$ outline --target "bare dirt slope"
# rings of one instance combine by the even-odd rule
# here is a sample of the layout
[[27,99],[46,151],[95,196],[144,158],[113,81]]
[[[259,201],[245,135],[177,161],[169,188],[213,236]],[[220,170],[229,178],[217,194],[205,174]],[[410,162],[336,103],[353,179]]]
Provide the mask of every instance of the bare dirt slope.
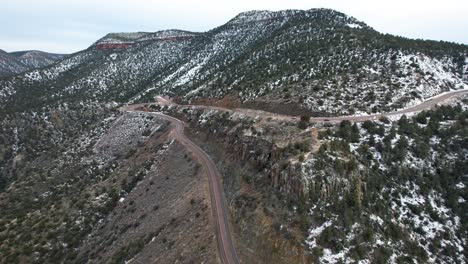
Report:
[[[169,135],[168,127],[155,126],[159,132],[155,132],[144,141],[140,140],[134,154],[126,160],[122,167],[130,168],[135,164],[141,164],[141,169],[145,170],[144,175],[128,193],[122,197],[109,215],[100,221],[79,251],[78,261],[90,263],[220,263],[216,252],[215,234],[212,220],[208,181],[198,163],[192,159],[186,149]],[[98,145],[97,151],[104,153],[123,146],[115,146],[116,140],[103,139]],[[116,121],[113,128],[118,131],[118,126],[125,124],[125,120],[129,114],[125,114],[122,118]],[[123,174],[141,173],[139,171],[129,170]],[[113,138],[118,138],[118,134],[114,133]],[[128,186],[124,179],[122,185]],[[114,176],[110,181],[116,181]]]
[[239,263],[238,259],[231,237],[230,227],[223,188],[221,182],[222,177],[212,159],[198,146],[185,136],[184,131],[186,124],[178,119],[162,114],[135,110],[131,110],[131,113],[139,112],[140,114],[144,114],[168,121],[171,123],[171,127],[169,135],[172,137],[185,147],[197,160],[202,165],[204,173],[208,176],[210,187],[210,192],[211,206],[215,228],[219,253],[222,263]]

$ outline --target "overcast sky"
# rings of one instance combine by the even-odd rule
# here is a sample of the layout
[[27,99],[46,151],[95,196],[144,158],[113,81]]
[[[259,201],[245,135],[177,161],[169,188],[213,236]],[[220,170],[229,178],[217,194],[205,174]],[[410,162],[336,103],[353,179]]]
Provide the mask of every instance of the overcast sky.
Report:
[[191,0],[79,0],[6,0],[1,4],[0,29],[0,49],[11,51],[35,49],[58,53],[72,53],[86,48],[102,36],[110,32],[155,31],[174,28],[195,31],[206,31],[222,24],[241,12],[251,10],[308,9],[322,7],[335,9],[357,18],[380,32],[415,38],[442,40],[468,44],[468,0],[446,0],[442,1],[426,0],[289,0],[236,0],[232,1],[218,0],[199,1]]

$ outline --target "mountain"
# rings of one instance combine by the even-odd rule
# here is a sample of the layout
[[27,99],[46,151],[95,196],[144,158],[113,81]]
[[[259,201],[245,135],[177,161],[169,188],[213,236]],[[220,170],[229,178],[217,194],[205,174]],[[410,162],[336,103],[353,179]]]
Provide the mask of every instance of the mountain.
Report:
[[2,50],[0,50],[0,77],[5,76],[12,75],[16,73],[20,73],[25,71],[29,69],[23,64],[14,56]]
[[[125,102],[147,100],[157,94],[164,94],[182,96],[188,100],[201,97],[220,98],[224,96],[232,96],[254,107],[261,107],[263,100],[274,101],[280,106],[287,104],[321,115],[387,111],[400,108],[411,103],[451,89],[464,89],[467,81],[467,46],[444,42],[412,40],[379,33],[364,23],[336,11],[326,9],[292,10],[275,12],[257,11],[242,13],[224,25],[204,33],[194,33],[176,30],[163,31],[152,33],[116,33],[107,35],[87,49],[72,55],[56,65],[5,80],[1,84],[3,94],[0,98],[6,108],[11,104],[20,109],[25,108],[17,99],[29,95],[33,99],[26,107],[76,99]],[[367,99],[365,104],[360,103],[361,98]],[[9,90],[12,85],[15,91]]]
[[15,75],[32,69],[44,67],[54,63],[64,58],[66,56],[62,54],[56,54],[48,53],[40,51],[21,51],[8,53],[0,49],[0,77],[5,76]]
[[40,51],[33,50],[31,51],[27,51],[11,52],[10,54],[16,57],[25,65],[31,68],[31,69],[44,67],[54,63],[64,58],[66,55],[62,54],[58,54],[48,53]]
[[[155,32],[111,33],[98,40],[85,50],[67,56],[53,64],[0,79],[0,263],[220,263],[218,224],[212,208],[227,208],[218,212],[226,214],[238,258],[244,263],[467,263],[468,226],[467,158],[468,148],[468,94],[454,90],[468,89],[468,46],[440,41],[413,40],[380,33],[362,21],[330,9],[251,11],[240,14],[221,26],[205,32],[191,32],[173,29]],[[213,200],[205,160],[187,149],[187,145],[200,147],[207,154],[222,177],[221,205]],[[364,113],[385,112],[413,106],[428,98],[449,91],[458,95],[445,100],[429,100],[440,105],[418,112],[400,111],[391,115],[362,116]],[[185,128],[181,129],[152,111],[160,112],[185,122]],[[153,103],[156,95],[169,95],[176,103]],[[0,56],[17,60],[26,53],[9,54],[2,52]],[[185,133],[185,140],[176,137],[177,133]],[[187,102],[208,106],[190,106]]]

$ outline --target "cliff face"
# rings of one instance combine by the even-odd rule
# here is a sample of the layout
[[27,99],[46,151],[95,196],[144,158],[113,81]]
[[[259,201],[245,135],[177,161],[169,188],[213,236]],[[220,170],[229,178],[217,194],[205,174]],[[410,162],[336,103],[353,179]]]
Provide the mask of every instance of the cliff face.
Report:
[[[305,238],[303,231],[295,222],[296,218],[287,207],[305,199],[306,193],[300,177],[300,171],[297,165],[285,163],[286,155],[278,146],[267,139],[262,138],[249,134],[252,120],[242,117],[230,116],[220,112],[191,111],[187,112],[169,110],[171,114],[188,122],[189,128],[185,132],[213,158],[223,177],[223,184],[230,211],[237,253],[248,263],[313,263],[302,243]],[[285,165],[279,167],[280,162]]]
[[[343,122],[338,126],[325,127],[317,123],[303,130],[297,122],[272,120],[265,116],[247,115],[242,111],[209,110],[197,107],[162,107],[161,110],[188,122],[193,137],[217,162],[218,167],[222,170],[223,180],[240,242],[263,253],[275,243],[282,244],[276,249],[282,252],[292,251],[299,262],[332,262],[349,259],[378,262],[388,259],[394,254],[399,261],[406,261],[408,256],[421,262],[442,260],[449,262],[463,257],[463,238],[466,226],[461,219],[467,218],[461,213],[466,206],[465,183],[460,175],[466,175],[468,167],[462,161],[466,156],[466,125],[468,114],[465,109],[468,102],[465,98],[461,105],[440,107],[420,114],[412,118],[403,117],[393,121],[385,119],[357,124]],[[273,237],[265,238],[266,229],[282,238],[278,241]],[[450,238],[444,240],[446,244],[438,243],[443,237]],[[260,262],[267,262],[265,255]]]
[[[322,198],[327,198],[344,194],[350,191],[352,181],[339,175],[332,169],[328,167],[326,173],[318,171],[314,162],[314,158],[318,153],[321,142],[312,136],[310,132],[305,132],[298,128],[296,123],[283,123],[269,122],[264,118],[260,117],[256,118],[221,111],[199,109],[187,110],[166,109],[170,114],[188,122],[193,130],[202,131],[208,135],[209,139],[218,142],[229,153],[229,157],[242,163],[251,165],[257,170],[255,178],[267,180],[261,182],[268,182],[272,191],[277,190],[287,197],[296,201],[300,201],[311,195]],[[299,162],[298,156],[306,154],[309,162]],[[323,175],[328,173],[327,178]]]
[[188,121],[192,129],[205,132],[211,140],[215,141],[222,145],[231,158],[244,164],[248,164],[254,167],[257,171],[256,177],[268,179],[270,186],[291,197],[296,200],[303,198],[309,192],[301,179],[302,167],[299,163],[293,163],[289,160],[290,155],[284,147],[280,147],[270,138],[251,134],[251,128],[255,127],[255,120],[244,116],[232,116],[225,112],[221,111],[217,112],[204,110],[194,110],[186,112],[171,111],[171,113],[183,120]]

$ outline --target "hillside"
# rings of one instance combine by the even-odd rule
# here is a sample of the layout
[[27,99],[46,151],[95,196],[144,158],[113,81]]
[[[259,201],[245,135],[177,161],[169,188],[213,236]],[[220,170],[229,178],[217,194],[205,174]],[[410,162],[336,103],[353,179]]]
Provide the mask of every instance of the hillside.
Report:
[[10,76],[22,73],[26,71],[47,66],[56,62],[64,58],[65,55],[48,53],[40,51],[24,51],[14,52],[8,53],[0,49],[0,77]]
[[10,54],[18,58],[20,62],[27,66],[31,69],[44,67],[54,63],[64,58],[67,55],[61,54],[56,54],[39,51],[35,50],[34,50],[29,51],[11,52]]
[[[364,23],[336,11],[325,9],[312,9],[307,11],[293,10],[276,12],[254,11],[243,13],[224,25],[204,33],[194,33],[176,30],[161,31],[154,33],[115,33],[107,35],[87,49],[73,55],[53,66],[1,81],[0,100],[3,104],[2,110],[15,108],[19,110],[30,107],[66,101],[83,100],[116,101],[120,103],[148,100],[156,94],[179,95],[188,100],[201,97],[218,98],[230,96],[249,103],[251,107],[269,107],[261,102],[274,102],[280,107],[274,107],[281,111],[285,103],[318,115],[389,111],[400,108],[445,91],[466,88],[468,46],[442,42],[411,40],[379,33]],[[366,104],[359,102],[361,98],[365,98]]]
[[[358,19],[330,9],[251,11],[240,14],[221,26],[205,32],[191,32],[173,29],[155,32],[109,33],[85,50],[60,58],[38,52],[0,53],[1,57],[19,70],[28,58],[43,58],[27,65],[33,66],[49,58],[58,62],[0,79],[0,263],[221,263],[217,222],[211,210],[225,206],[236,254],[242,263],[468,263],[467,220],[468,95],[464,92],[417,111],[403,111],[362,117],[366,113],[383,113],[411,107],[430,97],[449,91],[468,89],[468,46],[444,42],[413,40],[380,33]],[[179,131],[208,155],[221,175],[223,202],[215,205],[204,163],[174,133],[174,124],[150,112],[163,113],[186,123]]]
[[17,58],[10,54],[2,50],[0,50],[0,77],[11,75],[15,73],[20,73],[26,71],[28,68],[20,62],[19,62]]
[[466,263],[467,217],[466,189],[468,168],[466,163],[467,147],[468,95],[460,99],[410,117],[403,115],[358,123],[343,121],[337,126],[321,123],[308,123],[304,126],[297,120],[277,120],[273,117],[211,109],[165,106],[157,106],[153,109],[185,119],[196,132],[192,135],[215,159],[225,176],[224,183],[241,239],[239,251],[254,263],[351,263],[358,261],[373,263]]

